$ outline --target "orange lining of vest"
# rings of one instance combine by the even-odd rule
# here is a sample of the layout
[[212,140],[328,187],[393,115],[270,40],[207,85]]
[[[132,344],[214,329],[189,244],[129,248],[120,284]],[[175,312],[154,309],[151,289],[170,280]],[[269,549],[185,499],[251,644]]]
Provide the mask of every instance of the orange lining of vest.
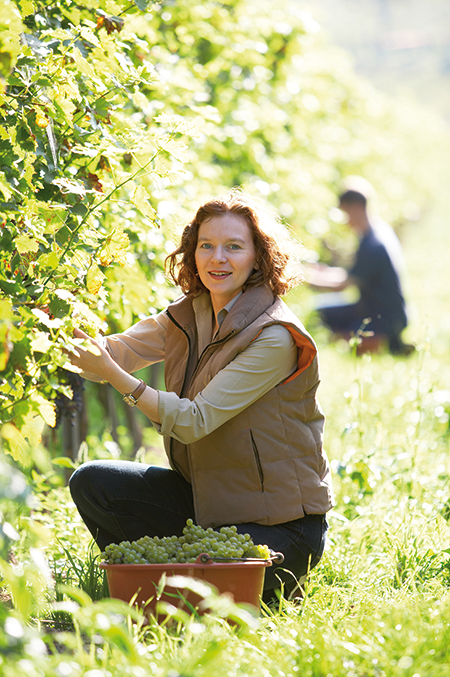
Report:
[[[298,366],[297,370],[281,383],[284,384],[288,383],[296,378],[312,364],[317,351],[311,341],[291,327],[291,326],[280,323],[289,331],[296,345],[299,349]],[[254,337],[253,341],[258,337],[262,330]]]

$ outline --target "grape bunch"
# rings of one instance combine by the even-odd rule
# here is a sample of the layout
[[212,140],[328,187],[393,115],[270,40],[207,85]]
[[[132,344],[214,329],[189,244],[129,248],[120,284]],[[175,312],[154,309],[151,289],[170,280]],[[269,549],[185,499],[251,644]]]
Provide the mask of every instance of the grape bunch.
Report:
[[212,558],[226,559],[245,558],[254,558],[269,559],[270,551],[267,545],[255,545],[248,534],[238,534],[236,526],[222,527],[219,532],[209,528],[205,530],[200,526],[194,524],[192,519],[188,519],[184,528],[182,536],[154,537],[145,536],[136,541],[122,541],[121,543],[107,545],[102,555],[103,560],[111,564],[184,563],[194,563],[200,554],[205,553]]
[[92,321],[78,315],[74,320],[74,325],[83,331],[89,336],[94,339],[97,339],[99,336],[99,327]]
[[75,425],[77,414],[81,413],[83,409],[83,396],[84,386],[83,379],[77,374],[61,369],[58,372],[59,382],[65,385],[69,385],[72,391],[72,399],[61,393],[57,393],[53,400],[56,410],[56,422],[55,427],[59,426],[64,417],[67,417],[71,425]]

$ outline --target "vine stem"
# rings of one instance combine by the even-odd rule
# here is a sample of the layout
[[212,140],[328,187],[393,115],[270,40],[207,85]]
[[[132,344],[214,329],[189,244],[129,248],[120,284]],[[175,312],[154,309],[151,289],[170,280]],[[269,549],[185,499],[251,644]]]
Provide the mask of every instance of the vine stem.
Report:
[[[161,153],[165,149],[159,148],[148,161],[133,174],[113,188],[108,194],[92,207],[88,211],[76,228],[72,232],[67,244],[59,258],[58,265],[60,264],[69,250],[73,242],[76,235],[89,218],[99,207],[110,199],[115,192],[125,185],[139,176]],[[51,280],[55,273],[56,267],[47,277],[44,281],[42,286],[45,289],[49,281]],[[169,140],[173,137],[176,132],[175,130],[170,133]]]

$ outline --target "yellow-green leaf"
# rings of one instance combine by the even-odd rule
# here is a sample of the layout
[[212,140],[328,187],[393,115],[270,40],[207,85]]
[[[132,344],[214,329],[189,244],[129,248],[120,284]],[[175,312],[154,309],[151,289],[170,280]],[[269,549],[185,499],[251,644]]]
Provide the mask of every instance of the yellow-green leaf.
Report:
[[66,83],[59,85],[59,92],[60,92],[70,99],[80,100],[81,96],[79,90],[76,80],[71,77],[67,77]]
[[47,268],[54,269],[58,266],[59,258],[57,253],[58,252],[54,251],[47,254],[42,255],[39,259],[39,268],[42,270]]
[[97,264],[93,263],[89,269],[87,273],[86,280],[86,286],[89,292],[93,294],[98,294],[101,288],[105,276],[100,270]]
[[24,465],[28,465],[28,457],[30,449],[25,439],[17,427],[10,423],[5,423],[1,429],[1,436],[6,440],[8,444],[5,450],[10,453],[14,460]]
[[121,265],[125,265],[126,261],[126,254],[129,243],[129,237],[125,232],[119,229],[114,229],[110,236],[108,237],[99,254],[99,260],[102,265],[106,266],[111,264],[113,260]]
[[51,427],[54,427],[56,423],[56,412],[54,404],[46,400],[43,396],[34,396],[32,401],[36,404],[38,408],[39,414],[45,422],[45,423]]
[[8,201],[12,195],[12,192],[8,183],[4,177],[4,175],[0,174],[0,190],[6,200]]
[[72,53],[73,58],[80,71],[85,75],[91,78],[96,78],[96,74],[95,71],[86,59],[82,55],[79,49],[75,47]]
[[133,101],[136,106],[144,109],[148,107],[149,103],[149,102],[146,96],[137,90],[133,93],[132,97]]
[[60,189],[63,194],[70,193],[76,194],[82,196],[80,197],[85,197],[86,193],[86,189],[84,185],[81,181],[77,181],[66,177],[63,177],[58,179],[54,179],[52,183],[60,187]]
[[0,372],[4,370],[6,367],[9,359],[10,353],[10,348],[8,342],[2,343],[0,341]]
[[150,203],[150,196],[147,191],[143,186],[138,186],[135,190],[133,197],[131,198],[131,202],[137,207],[142,214],[150,219],[154,219],[155,215],[155,210]]
[[15,238],[14,242],[18,252],[21,254],[23,254],[31,252],[36,253],[39,249],[39,244],[37,240],[27,235],[22,235]]
[[118,3],[113,0],[107,0],[106,3],[106,10],[108,14],[113,15],[118,15],[119,13],[123,8],[123,6],[119,3]]
[[12,306],[11,302],[7,299],[1,299],[0,302],[0,321],[3,320],[7,320],[12,318]]
[[176,159],[183,163],[188,162],[189,157],[188,152],[188,148],[186,144],[182,142],[175,139],[171,139],[164,147],[167,152]]
[[[21,19],[20,13],[15,2],[8,0],[2,0],[0,10],[0,52],[2,56],[0,60],[0,78],[6,78],[13,69],[19,54],[23,48],[21,42],[20,36],[24,29]],[[2,88],[5,83],[2,82]]]
[[68,210],[66,206],[57,204],[53,205],[42,202],[37,202],[36,205],[38,213],[46,222],[45,232],[51,234],[57,231],[65,223],[68,214]]
[[24,418],[24,424],[21,428],[21,432],[23,436],[28,442],[31,447],[37,447],[41,443],[42,437],[42,433],[45,423],[44,419],[33,411],[29,411]]
[[60,92],[55,96],[54,103],[59,107],[63,114],[66,122],[70,127],[73,127],[73,115],[76,109],[75,105],[70,99],[66,97]]
[[21,0],[20,5],[22,16],[25,17],[35,12],[35,7],[34,3],[30,0]]
[[97,37],[90,28],[86,26],[82,26],[80,30],[80,33],[83,38],[89,42],[97,47],[101,47],[101,44]]
[[33,330],[33,337],[31,340],[31,347],[34,352],[43,353],[47,353],[49,349],[53,347],[54,345],[50,339],[48,334],[44,332],[36,330]]
[[65,456],[61,457],[57,457],[52,459],[51,463],[60,467],[65,467],[75,469],[76,467],[73,461],[69,458]]

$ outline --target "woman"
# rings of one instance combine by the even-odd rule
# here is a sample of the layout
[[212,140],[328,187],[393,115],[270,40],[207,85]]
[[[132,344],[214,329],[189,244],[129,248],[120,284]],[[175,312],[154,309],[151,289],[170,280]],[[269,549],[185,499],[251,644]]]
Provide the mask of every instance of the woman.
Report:
[[[180,246],[168,258],[169,275],[185,294],[160,314],[143,320],[122,334],[110,336],[95,344],[95,353],[80,348],[72,360],[87,378],[106,380],[121,393],[128,404],[139,407],[163,436],[171,470],[132,462],[96,461],[81,465],[70,480],[71,493],[83,519],[102,550],[109,543],[149,536],[180,535],[187,518],[191,517],[204,528],[235,524],[239,533],[249,533],[256,543],[263,543],[285,555],[284,570],[271,567],[266,573],[264,600],[269,600],[282,579],[286,593],[295,588],[295,581],[317,564],[323,552],[327,524],[325,514],[333,505],[330,470],[321,444],[324,418],[315,396],[319,381],[316,347],[299,320],[280,299],[295,281],[288,273],[290,254],[296,249],[274,217],[269,218],[240,193],[233,193],[224,199],[213,200],[200,207],[192,222],[184,229]],[[130,374],[144,366],[164,360],[166,391],[156,391]],[[79,329],[75,336],[89,340]]]

